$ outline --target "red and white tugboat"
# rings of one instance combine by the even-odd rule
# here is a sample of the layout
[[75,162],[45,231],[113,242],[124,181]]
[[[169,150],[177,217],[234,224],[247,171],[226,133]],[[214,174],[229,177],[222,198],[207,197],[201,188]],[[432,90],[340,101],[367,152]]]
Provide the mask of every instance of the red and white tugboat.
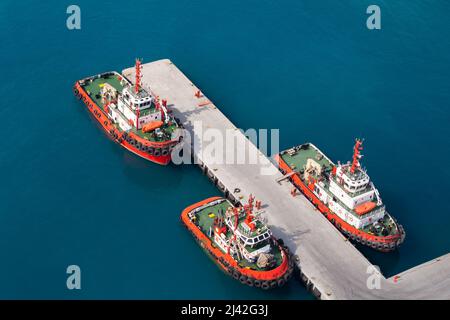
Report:
[[150,161],[163,165],[168,164],[171,160],[171,150],[182,140],[182,130],[177,120],[170,116],[167,107],[167,101],[163,100],[159,101],[159,97],[150,93],[141,86],[141,61],[136,59],[136,74],[135,85],[117,72],[107,72],[77,81],[74,86],[74,94],[84,102],[88,109],[103,128],[114,140],[128,150]]
[[250,196],[248,204],[238,207],[233,206],[230,201],[220,197],[212,197],[190,206],[182,212],[181,220],[204,250],[216,263],[220,268],[235,279],[246,285],[269,289],[283,286],[292,275],[294,263],[287,247],[282,245],[280,241],[274,238],[270,230],[260,217],[260,201],[253,202],[254,198]]
[[336,165],[311,143],[307,143],[284,151],[276,156],[280,171],[285,174],[291,174],[291,181],[340,231],[351,239],[362,244],[383,252],[393,251],[404,241],[405,235],[403,227],[391,216],[387,212],[378,191],[370,179],[365,169],[361,168],[360,162],[362,146],[362,140],[356,139],[352,162]]

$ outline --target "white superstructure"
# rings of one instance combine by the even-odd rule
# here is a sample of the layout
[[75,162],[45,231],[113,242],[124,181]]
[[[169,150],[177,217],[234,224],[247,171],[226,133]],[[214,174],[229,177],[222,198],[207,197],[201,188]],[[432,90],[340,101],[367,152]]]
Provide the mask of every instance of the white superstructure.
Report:
[[[352,163],[340,164],[334,167],[332,172],[328,175],[328,179],[320,179],[314,183],[313,193],[337,215],[346,222],[359,229],[363,228],[378,221],[384,217],[386,213],[384,206],[377,190],[371,181],[366,171],[360,165],[358,160],[360,157],[359,151],[361,146],[358,141],[355,147],[354,159]],[[304,175],[305,180],[308,181],[310,175],[315,176],[320,176],[323,168],[320,164],[312,159],[308,159]]]

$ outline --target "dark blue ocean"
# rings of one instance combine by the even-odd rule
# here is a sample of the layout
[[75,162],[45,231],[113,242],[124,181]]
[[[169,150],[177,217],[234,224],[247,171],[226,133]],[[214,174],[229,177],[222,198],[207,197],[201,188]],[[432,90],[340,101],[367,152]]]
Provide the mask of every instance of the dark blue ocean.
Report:
[[[280,290],[266,292],[243,286],[223,274],[200,249],[179,221],[180,211],[188,205],[220,193],[195,166],[158,166],[132,155],[107,138],[72,92],[72,85],[77,79],[109,70],[121,70],[132,65],[137,56],[146,62],[169,57],[240,128],[279,128],[282,149],[310,140],[335,160],[350,160],[355,136],[366,138],[363,164],[378,187],[389,211],[404,225],[408,237],[398,252],[386,255],[363,249],[364,254],[389,276],[448,252],[450,248],[450,210],[448,192],[450,188],[449,149],[450,123],[450,2],[444,0],[428,1],[336,0],[248,1],[237,0],[217,1],[172,0],[156,1],[22,1],[2,0],[0,4],[0,64],[3,77],[0,86],[0,298],[115,299],[178,298],[235,299],[312,299],[304,287],[294,281]],[[366,9],[372,3],[381,7],[382,29],[371,31],[366,28]],[[73,3],[81,7],[81,30],[67,30],[65,9]],[[72,263],[81,267],[81,290],[66,289],[66,267]]]

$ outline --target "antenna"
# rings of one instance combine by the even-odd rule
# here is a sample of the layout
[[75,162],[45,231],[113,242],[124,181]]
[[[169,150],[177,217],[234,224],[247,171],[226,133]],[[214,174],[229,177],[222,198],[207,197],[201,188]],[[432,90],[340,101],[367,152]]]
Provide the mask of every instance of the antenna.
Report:
[[359,160],[362,156],[360,153],[361,150],[363,150],[362,143],[363,141],[359,139],[355,139],[355,145],[353,149],[353,156],[352,163],[350,171],[352,173],[354,173],[356,168],[360,166]]
[[136,93],[138,93],[140,89],[141,85],[141,59],[136,58],[135,63],[135,88],[134,88]]

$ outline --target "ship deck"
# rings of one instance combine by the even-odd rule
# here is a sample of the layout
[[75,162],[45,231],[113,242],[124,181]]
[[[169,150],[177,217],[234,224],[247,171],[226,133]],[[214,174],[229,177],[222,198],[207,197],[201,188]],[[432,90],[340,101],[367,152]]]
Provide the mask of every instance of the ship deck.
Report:
[[119,92],[122,92],[123,88],[117,75],[108,75],[108,76],[96,78],[91,81],[84,84],[82,86],[97,105],[103,109],[104,105],[101,100],[100,93],[102,86],[106,83],[110,84],[113,87]]
[[197,221],[198,225],[203,233],[209,237],[209,231],[213,226],[215,217],[219,217],[221,212],[225,212],[231,205],[228,201],[223,201],[223,202],[213,205],[208,206],[196,213]]
[[311,146],[304,144],[305,148],[298,151],[293,154],[286,152],[281,155],[282,159],[293,169],[296,171],[303,169],[306,164],[308,158],[312,158],[326,170],[331,170],[333,165],[326,157],[321,157],[319,161],[318,157],[322,155],[321,153]]
[[[318,213],[308,200],[302,196],[291,197],[290,192],[292,187],[290,181],[280,181],[283,177],[275,166],[266,162],[255,165],[251,164],[220,164],[214,163],[202,153],[202,149],[193,149],[193,156],[197,159],[223,184],[230,194],[236,198],[248,198],[249,193],[261,200],[268,219],[270,228],[276,237],[283,239],[285,244],[299,257],[298,265],[301,271],[301,278],[308,283],[313,293],[322,299],[450,299],[450,254],[448,254],[389,278],[377,273],[380,280],[380,286],[373,289],[368,287],[367,282],[371,270],[377,270],[323,215]],[[210,101],[205,95],[200,99],[194,96],[198,89],[170,60],[165,59],[142,65],[142,83],[161,97],[168,100],[174,113],[195,139],[203,139],[198,129],[215,128],[225,134],[226,129],[237,130],[231,121],[212,103],[205,105]],[[127,68],[122,73],[129,79],[134,79],[134,68]],[[243,134],[238,134],[239,139],[249,142]],[[193,127],[196,121],[201,121],[202,126]],[[248,147],[256,151],[254,144],[248,143]],[[260,174],[269,170],[274,174]],[[235,188],[239,188],[241,192],[235,193]]]

